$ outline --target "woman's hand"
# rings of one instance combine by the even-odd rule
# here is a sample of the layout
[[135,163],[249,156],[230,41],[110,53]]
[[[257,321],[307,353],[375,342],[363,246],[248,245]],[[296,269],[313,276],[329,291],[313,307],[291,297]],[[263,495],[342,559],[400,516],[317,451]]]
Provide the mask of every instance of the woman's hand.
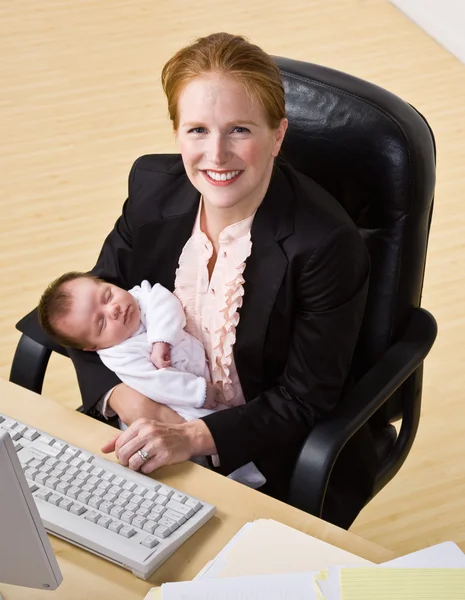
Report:
[[118,415],[122,422],[129,426],[137,420],[141,418],[152,419],[164,423],[183,423],[186,421],[173,410],[167,406],[153,401],[125,384],[118,384],[114,389],[109,399],[108,404]]
[[[102,452],[109,453],[114,451],[121,464],[135,470],[140,470],[147,474],[162,466],[180,463],[185,461],[196,455],[203,455],[216,454],[216,449],[213,438],[208,428],[203,421],[197,420],[182,424],[175,424],[163,423],[153,420],[142,418],[134,422],[126,431],[118,433],[102,447]],[[146,461],[138,454],[138,450],[143,450],[149,457]]]

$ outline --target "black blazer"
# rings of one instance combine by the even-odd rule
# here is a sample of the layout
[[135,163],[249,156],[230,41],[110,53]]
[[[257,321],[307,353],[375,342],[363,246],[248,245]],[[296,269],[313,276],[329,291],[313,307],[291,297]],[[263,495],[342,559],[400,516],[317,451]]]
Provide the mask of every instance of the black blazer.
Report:
[[[251,230],[252,250],[245,269],[244,299],[236,334],[234,358],[247,404],[203,418],[214,437],[221,463],[220,472],[227,473],[253,460],[267,477],[275,495],[284,497],[279,491],[288,479],[299,450],[313,424],[337,404],[346,381],[363,314],[368,283],[369,263],[368,254],[357,229],[340,204],[316,183],[279,160],[275,166],[269,189],[255,216]],[[145,279],[173,290],[176,270],[181,252],[192,232],[200,197],[186,175],[179,155],[155,155],[140,157],[133,166],[129,180],[129,196],[122,213],[104,244],[93,273],[128,290]],[[79,379],[85,409],[89,411],[107,390],[118,382],[116,376],[105,368],[96,354],[71,351]]]

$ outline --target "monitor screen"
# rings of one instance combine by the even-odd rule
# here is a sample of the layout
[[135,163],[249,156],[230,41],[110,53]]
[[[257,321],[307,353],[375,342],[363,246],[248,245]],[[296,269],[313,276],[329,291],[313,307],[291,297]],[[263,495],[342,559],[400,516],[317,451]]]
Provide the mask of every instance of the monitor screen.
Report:
[[2,583],[49,590],[57,589],[62,580],[62,575],[40,517],[9,434],[0,428],[0,592]]

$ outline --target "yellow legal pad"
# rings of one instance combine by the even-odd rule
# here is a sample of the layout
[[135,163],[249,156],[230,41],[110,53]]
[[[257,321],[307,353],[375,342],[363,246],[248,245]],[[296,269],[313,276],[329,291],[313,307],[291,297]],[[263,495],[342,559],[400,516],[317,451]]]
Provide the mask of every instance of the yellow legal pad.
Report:
[[432,569],[357,568],[353,569],[341,569],[340,575],[341,591],[341,600],[465,600],[465,569]]

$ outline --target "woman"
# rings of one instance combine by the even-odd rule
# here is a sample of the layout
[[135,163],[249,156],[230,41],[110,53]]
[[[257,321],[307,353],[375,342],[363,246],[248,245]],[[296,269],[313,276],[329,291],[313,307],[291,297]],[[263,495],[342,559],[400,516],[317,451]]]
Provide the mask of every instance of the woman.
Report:
[[[265,52],[241,38],[224,33],[210,35],[179,51],[164,67],[162,79],[180,155],[148,156],[136,160],[129,178],[129,196],[119,220],[106,240],[93,274],[128,289],[145,279],[162,284],[179,296],[188,317],[188,330],[204,342],[213,380],[221,385],[230,408],[186,424],[167,407],[157,405],[123,385],[91,354],[73,353],[86,411],[113,409],[130,427],[103,446],[103,452],[115,451],[121,463],[148,473],[163,465],[181,462],[196,456],[216,456],[215,467],[224,475],[253,460],[267,479],[266,492],[285,500],[292,469],[300,448],[313,425],[336,405],[346,380],[363,313],[368,281],[369,261],[357,229],[337,201],[316,184],[277,158],[288,126],[285,111],[284,92],[278,68]],[[342,523],[344,518],[330,514],[329,519]]]

